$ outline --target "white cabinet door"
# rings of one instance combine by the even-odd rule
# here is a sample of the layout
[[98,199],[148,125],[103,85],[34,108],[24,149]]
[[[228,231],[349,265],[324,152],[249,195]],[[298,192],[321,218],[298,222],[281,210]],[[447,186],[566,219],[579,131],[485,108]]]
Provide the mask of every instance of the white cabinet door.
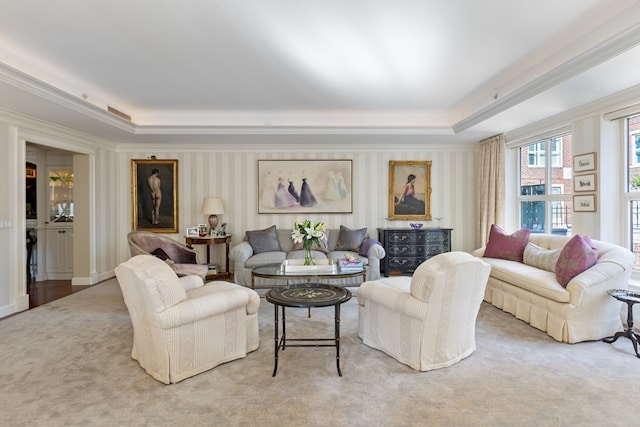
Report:
[[45,272],[46,276],[43,280],[71,280],[73,273],[73,230],[72,225],[66,225],[47,228],[45,232]]

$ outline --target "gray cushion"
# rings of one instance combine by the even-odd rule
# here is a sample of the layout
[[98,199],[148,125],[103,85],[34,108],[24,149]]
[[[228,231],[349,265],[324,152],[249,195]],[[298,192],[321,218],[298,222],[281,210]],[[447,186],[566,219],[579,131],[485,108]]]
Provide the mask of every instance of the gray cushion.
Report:
[[275,224],[270,227],[262,230],[246,231],[247,239],[253,250],[254,254],[257,254],[265,252],[282,251],[278,241]]
[[336,244],[336,250],[359,252],[359,250],[365,238],[367,227],[361,229],[353,230],[341,225],[340,228],[338,240]]

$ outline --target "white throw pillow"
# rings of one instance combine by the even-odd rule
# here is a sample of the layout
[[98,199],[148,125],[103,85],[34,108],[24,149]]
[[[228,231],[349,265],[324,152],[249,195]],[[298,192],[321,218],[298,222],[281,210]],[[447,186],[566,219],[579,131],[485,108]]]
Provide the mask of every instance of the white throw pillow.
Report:
[[524,250],[523,259],[524,264],[530,265],[539,268],[549,271],[555,272],[555,267],[561,251],[561,248],[550,250],[542,248],[532,243],[528,242]]

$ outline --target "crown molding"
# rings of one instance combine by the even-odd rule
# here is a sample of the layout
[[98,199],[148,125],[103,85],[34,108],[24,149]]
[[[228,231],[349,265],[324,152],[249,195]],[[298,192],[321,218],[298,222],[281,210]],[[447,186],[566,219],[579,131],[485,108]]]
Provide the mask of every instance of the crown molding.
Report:
[[637,26],[632,26],[581,54],[547,72],[541,76],[528,82],[513,92],[503,96],[490,105],[479,110],[454,124],[452,128],[455,134],[460,133],[491,118],[496,115],[527,100],[596,66],[619,55],[628,50],[640,45],[640,33]]
[[118,145],[112,141],[84,133],[25,115],[0,108],[0,122],[20,128],[19,137],[30,142],[49,145],[58,149],[89,154],[93,153],[96,149],[109,147],[114,150]]
[[0,83],[5,83],[20,89],[61,106],[114,127],[133,134],[135,130],[135,125],[127,121],[108,111],[75,96],[20,71],[0,61]]
[[447,127],[395,126],[307,126],[303,125],[275,126],[251,126],[247,125],[243,126],[149,126],[136,126],[135,134],[140,135],[453,135],[452,129]]
[[584,119],[591,116],[600,115],[604,118],[604,114],[608,112],[636,104],[640,96],[640,85],[638,85],[578,107],[553,116],[549,118],[532,123],[520,128],[511,131],[504,134],[509,146],[522,144],[532,138],[538,137],[551,129],[562,129],[567,126],[571,126],[573,122]]

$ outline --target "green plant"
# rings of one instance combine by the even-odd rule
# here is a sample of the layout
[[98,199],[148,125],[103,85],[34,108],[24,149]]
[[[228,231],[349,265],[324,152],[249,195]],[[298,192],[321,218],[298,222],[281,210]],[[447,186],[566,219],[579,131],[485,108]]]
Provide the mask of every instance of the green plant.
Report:
[[631,180],[631,185],[633,188],[637,188],[640,187],[640,175],[635,175]]

